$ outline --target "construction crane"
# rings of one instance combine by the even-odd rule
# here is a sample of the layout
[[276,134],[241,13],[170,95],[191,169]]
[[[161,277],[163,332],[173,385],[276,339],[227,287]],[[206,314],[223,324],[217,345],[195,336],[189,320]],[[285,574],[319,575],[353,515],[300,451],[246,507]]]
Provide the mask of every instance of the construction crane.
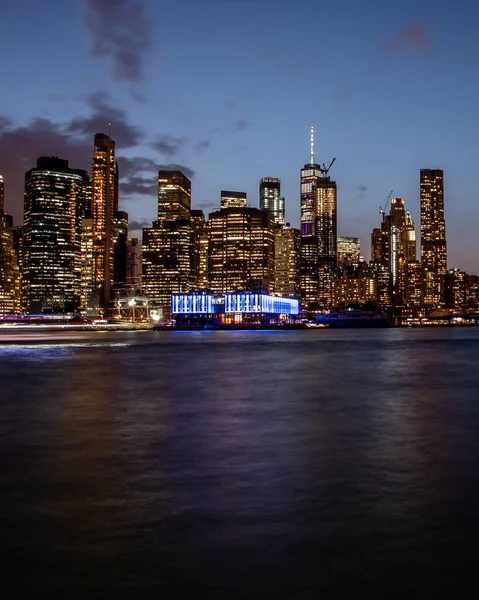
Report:
[[383,220],[389,204],[393,194],[393,190],[392,189],[386,199],[385,203],[384,204],[384,209],[381,205],[379,208],[379,212],[382,216]]
[[335,162],[336,160],[336,156],[330,163],[328,167],[326,167],[325,163],[322,164],[321,171],[323,175],[327,175],[332,166]]

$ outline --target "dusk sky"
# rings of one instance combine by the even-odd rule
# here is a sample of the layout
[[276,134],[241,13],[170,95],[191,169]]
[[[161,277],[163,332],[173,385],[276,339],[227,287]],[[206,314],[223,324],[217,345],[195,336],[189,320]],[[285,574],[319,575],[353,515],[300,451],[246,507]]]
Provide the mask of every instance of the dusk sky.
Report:
[[117,143],[121,179],[120,208],[130,214],[130,234],[141,237],[140,226],[149,224],[156,214],[157,171],[160,166],[180,165],[192,179],[192,206],[210,212],[219,205],[220,189],[246,191],[250,206],[258,206],[259,180],[266,176],[281,177],[288,221],[299,226],[299,173],[309,156],[309,126],[316,124],[316,161],[328,163],[338,157],[330,173],[338,185],[339,235],[361,236],[362,255],[369,261],[369,232],[380,223],[379,209],[390,192],[405,199],[419,230],[419,169],[442,168],[445,173],[445,203],[449,266],[479,274],[479,206],[477,189],[479,122],[477,116],[479,91],[477,23],[479,8],[469,1],[404,1],[234,0],[131,0],[8,0],[3,4],[0,23],[1,81],[0,108],[0,172],[5,178],[6,208],[22,223],[24,172],[35,165],[38,155],[56,155],[69,160],[72,167],[89,168],[94,133],[109,131]]

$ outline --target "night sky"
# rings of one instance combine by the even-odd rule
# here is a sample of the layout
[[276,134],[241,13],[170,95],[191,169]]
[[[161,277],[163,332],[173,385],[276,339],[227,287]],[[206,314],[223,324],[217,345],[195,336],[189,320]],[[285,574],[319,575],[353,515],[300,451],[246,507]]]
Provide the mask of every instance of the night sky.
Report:
[[108,121],[112,121],[111,136],[116,141],[121,175],[120,208],[129,212],[133,236],[156,216],[157,168],[179,164],[192,179],[193,207],[210,212],[219,205],[220,189],[247,191],[250,205],[257,206],[259,181],[264,176],[281,177],[288,221],[299,226],[299,170],[309,159],[309,128],[312,121],[316,131],[316,160],[322,163],[338,157],[330,175],[338,182],[339,235],[361,236],[363,255],[369,260],[369,234],[380,223],[379,208],[391,190],[406,201],[419,230],[419,168],[442,168],[445,172],[445,198],[449,267],[459,267],[471,273],[479,273],[477,229],[479,205],[476,191],[479,81],[477,76],[479,8],[469,1],[433,1],[281,0],[142,1],[114,0],[10,0],[3,4],[0,25],[1,87],[0,100],[0,172],[5,178],[6,206],[18,223],[22,221],[24,172],[34,166],[39,155],[58,155],[77,168],[89,168],[94,133],[108,131]]

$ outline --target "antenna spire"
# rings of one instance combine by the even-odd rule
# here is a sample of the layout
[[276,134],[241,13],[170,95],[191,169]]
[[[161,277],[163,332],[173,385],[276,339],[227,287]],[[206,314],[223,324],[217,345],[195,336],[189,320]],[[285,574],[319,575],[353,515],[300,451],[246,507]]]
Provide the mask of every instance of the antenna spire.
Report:
[[310,139],[310,164],[313,165],[314,163],[314,124],[311,124]]

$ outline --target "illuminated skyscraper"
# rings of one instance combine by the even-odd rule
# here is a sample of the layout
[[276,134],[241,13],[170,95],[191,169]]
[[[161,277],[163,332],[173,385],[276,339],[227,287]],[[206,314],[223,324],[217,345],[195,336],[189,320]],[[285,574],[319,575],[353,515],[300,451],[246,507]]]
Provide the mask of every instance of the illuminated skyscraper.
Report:
[[445,301],[446,307],[455,309],[466,308],[467,304],[467,273],[456,268],[454,269],[449,269],[446,274],[445,281]]
[[82,220],[81,243],[81,269],[81,291],[80,312],[94,314],[97,307],[96,302],[94,271],[95,263],[94,249],[93,220],[91,213],[86,212]]
[[279,178],[266,177],[260,181],[260,208],[268,210],[272,218],[273,223],[280,225],[284,225],[285,221],[285,204],[284,197],[281,197],[281,184]]
[[416,242],[416,236],[415,225],[413,220],[409,211],[407,211],[406,216],[404,228],[403,242],[404,248],[404,256],[407,261],[415,261],[417,257]]
[[17,313],[21,311],[21,285],[20,272],[15,249],[15,242],[13,230],[13,224],[11,220],[4,210],[4,185],[3,178],[0,174],[0,315],[5,314]]
[[197,275],[197,279],[194,283],[194,287],[198,290],[204,290],[208,288],[208,227],[205,218],[204,212],[201,210],[191,210],[191,223],[195,233],[194,242],[194,268]]
[[420,174],[421,241],[421,257],[424,279],[423,303],[427,305],[442,306],[445,301],[445,277],[447,270],[447,253],[444,212],[444,179],[442,170],[421,169]]
[[181,171],[175,170],[160,170],[158,174],[158,221],[161,222],[165,220],[182,220],[189,219],[191,206],[191,182]]
[[81,229],[82,177],[69,168],[68,161],[53,157],[40,157],[37,162],[37,167],[28,171],[25,176],[25,195],[23,239],[24,247],[24,284],[26,307],[29,312],[38,313],[46,310],[72,312],[78,310],[80,302],[81,265],[80,261]]
[[316,305],[327,306],[331,304],[333,289],[333,280],[336,275],[337,255],[337,192],[336,183],[330,180],[328,173],[330,167],[322,167],[314,162],[314,130],[311,126],[311,142],[310,163],[305,165],[301,170],[301,297],[303,304],[314,307]]
[[221,195],[220,205],[221,209],[226,208],[247,208],[247,194],[243,192],[228,191],[222,190]]
[[158,182],[158,220],[153,223],[152,227],[143,229],[142,262],[142,293],[163,310],[163,316],[167,319],[171,306],[171,294],[191,291],[196,285],[198,278],[198,261],[195,262],[195,232],[190,218],[191,196],[191,181],[180,171],[159,171]]
[[404,233],[406,218],[404,203],[404,199],[400,198],[392,198],[390,204],[389,234],[390,238],[390,257],[389,261],[391,273],[391,277],[392,291],[399,300],[402,292],[404,277],[403,264],[404,266]]
[[246,289],[251,280],[268,282],[274,285],[274,228],[268,211],[254,208],[227,208],[210,214],[208,223],[209,231],[208,261],[209,287],[213,293],[221,294]]
[[380,263],[382,258],[382,235],[381,228],[377,227],[372,230],[371,236],[371,259],[370,259],[372,263]]
[[301,170],[301,273],[300,277],[301,283],[301,299],[303,304],[307,306],[318,304],[319,290],[319,274],[318,245],[316,211],[316,190],[323,174],[321,167],[314,162],[314,131],[311,127],[311,144],[310,163],[305,165]]
[[338,266],[339,267],[346,267],[350,266],[358,268],[360,259],[360,238],[354,237],[343,237],[337,237]]
[[115,213],[118,209],[118,167],[115,161],[115,142],[107,135],[98,132],[94,139],[93,182],[93,228],[95,251],[95,283],[99,298],[99,306],[104,311],[109,310],[114,274],[114,240],[113,221]]
[[142,263],[142,286],[143,294],[163,309],[164,316],[168,315],[171,305],[171,297],[173,293],[187,292],[193,290],[198,277],[194,267],[195,240],[194,231],[189,219],[187,220],[166,220],[160,223],[154,222],[152,228],[143,228]]
[[274,273],[274,292],[278,294],[289,296],[298,296],[300,292],[300,258],[301,240],[300,231],[288,225],[275,228],[275,250]]
[[408,260],[405,264],[405,280],[404,303],[410,306],[420,306],[422,302],[423,274],[421,262],[414,260]]

